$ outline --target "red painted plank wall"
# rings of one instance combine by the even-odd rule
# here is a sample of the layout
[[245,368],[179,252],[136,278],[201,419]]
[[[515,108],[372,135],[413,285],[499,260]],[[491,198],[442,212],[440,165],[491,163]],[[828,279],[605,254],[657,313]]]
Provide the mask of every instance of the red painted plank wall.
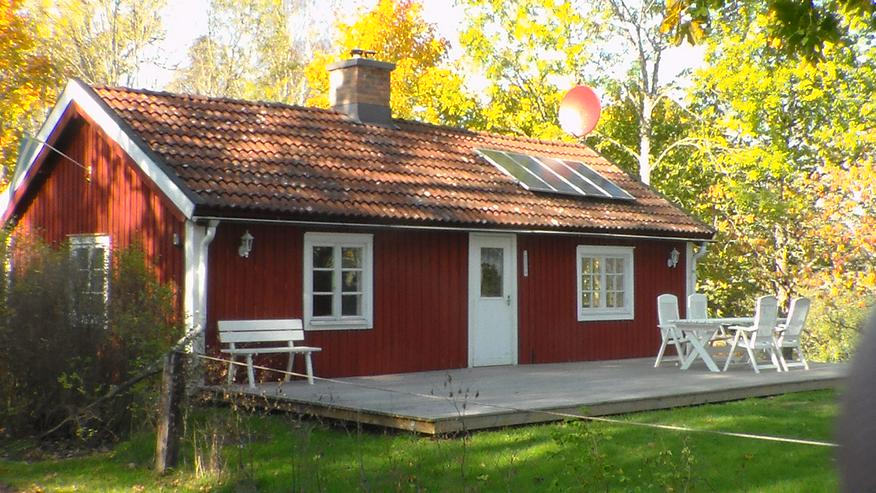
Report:
[[113,142],[95,126],[79,117],[73,118],[55,144],[57,148],[80,163],[91,164],[90,179],[87,171],[54,152],[48,152],[37,163],[40,173],[34,180],[33,185],[15,211],[20,231],[36,232],[52,244],[59,244],[72,234],[109,234],[113,250],[128,246],[132,241],[139,240],[153,263],[161,281],[172,283],[179,294],[183,285],[184,254],[182,248],[173,245],[173,233],[184,239],[184,221],[182,215],[137,167],[118,145]]
[[[522,263],[518,270],[519,308],[519,363],[541,363],[640,357],[656,355],[660,340],[656,314],[656,297],[663,293],[674,293],[683,301],[685,292],[685,280],[684,243],[664,241],[608,241],[590,237],[576,237],[549,235],[519,235],[518,240],[518,258],[522,260],[522,250],[528,251],[529,277],[523,277]],[[634,264],[635,320],[577,322],[576,289],[576,249],[577,245],[613,245],[634,246]],[[667,268],[666,261],[673,246],[682,254],[676,268]]]
[[[326,377],[390,373],[464,367],[467,362],[467,233],[400,231],[383,229],[363,231],[374,235],[374,329],[367,330],[308,331],[305,344],[324,348],[313,358],[317,374]],[[302,251],[304,230],[293,226],[221,224],[209,250],[208,309],[208,348],[216,352],[216,321],[225,319],[302,318]],[[250,258],[240,258],[237,253],[240,238],[247,229],[255,238]]]

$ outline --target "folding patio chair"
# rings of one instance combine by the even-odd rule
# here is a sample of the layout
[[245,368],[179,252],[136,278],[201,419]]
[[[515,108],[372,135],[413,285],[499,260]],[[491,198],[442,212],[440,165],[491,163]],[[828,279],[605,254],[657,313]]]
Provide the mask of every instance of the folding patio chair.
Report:
[[[753,326],[749,327],[733,326],[729,328],[736,331],[724,368],[725,372],[735,357],[735,352],[738,347],[746,350],[750,363],[755,373],[759,373],[762,368],[774,368],[778,371],[782,371],[783,367],[780,359],[780,355],[775,336],[775,332],[778,313],[778,305],[776,296],[763,296],[757,299]],[[754,351],[764,351],[769,353],[772,364],[758,364]]]
[[[778,326],[777,329],[778,334],[777,341],[781,363],[786,371],[791,367],[802,367],[808,370],[809,366],[803,355],[801,345],[801,334],[804,329],[810,306],[810,300],[807,298],[797,298],[792,300],[789,311],[788,317],[786,323]],[[784,357],[783,348],[790,348],[791,359],[792,363],[788,363]],[[793,357],[795,350],[799,359],[796,362]]]
[[671,294],[663,294],[657,297],[658,311],[658,327],[661,333],[661,343],[655,363],[654,368],[659,367],[668,344],[672,343],[675,347],[680,361],[685,358],[687,340],[670,321],[679,320],[678,300],[676,296]]
[[708,319],[707,311],[708,306],[707,297],[703,294],[699,293],[695,293],[688,296],[687,305],[687,319]]

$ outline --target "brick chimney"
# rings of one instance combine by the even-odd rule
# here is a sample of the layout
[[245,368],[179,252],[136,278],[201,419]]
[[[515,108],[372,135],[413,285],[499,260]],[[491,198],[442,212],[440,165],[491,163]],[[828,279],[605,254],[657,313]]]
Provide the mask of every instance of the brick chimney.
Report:
[[374,55],[373,51],[355,49],[350,51],[353,58],[334,63],[328,66],[330,82],[329,100],[332,109],[346,114],[358,122],[388,126],[392,126],[392,117],[389,104],[390,98],[390,72],[396,68],[394,64],[366,58],[363,56]]

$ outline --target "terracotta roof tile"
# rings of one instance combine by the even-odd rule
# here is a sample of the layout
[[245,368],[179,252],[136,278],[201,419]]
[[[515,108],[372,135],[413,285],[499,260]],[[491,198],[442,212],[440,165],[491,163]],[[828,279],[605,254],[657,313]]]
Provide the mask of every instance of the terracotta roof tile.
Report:
[[[647,234],[710,239],[713,231],[585,146],[577,143],[541,141],[398,120],[394,129],[356,123],[339,113],[329,110],[97,86],[96,93],[146,143],[199,199],[199,209],[236,216],[314,217],[361,222],[401,222],[413,224],[570,230],[588,232]],[[493,148],[581,161],[629,192],[636,200],[623,202],[528,192],[474,152],[478,148]]]

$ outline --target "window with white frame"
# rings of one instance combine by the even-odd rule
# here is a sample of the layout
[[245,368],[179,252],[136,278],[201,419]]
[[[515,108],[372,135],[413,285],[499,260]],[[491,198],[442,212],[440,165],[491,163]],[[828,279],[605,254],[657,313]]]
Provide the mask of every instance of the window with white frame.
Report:
[[304,316],[305,328],[312,330],[351,329],[372,329],[373,296],[372,291],[372,254],[373,236],[369,234],[327,233],[304,233]]
[[609,246],[592,246],[578,245],[577,250],[577,305],[579,321],[602,320],[630,320],[634,318],[634,304],[633,247]]
[[110,237],[105,235],[71,235],[69,241],[73,273],[71,281],[74,313],[79,317],[104,319],[105,309],[108,298],[108,283],[110,264]]

